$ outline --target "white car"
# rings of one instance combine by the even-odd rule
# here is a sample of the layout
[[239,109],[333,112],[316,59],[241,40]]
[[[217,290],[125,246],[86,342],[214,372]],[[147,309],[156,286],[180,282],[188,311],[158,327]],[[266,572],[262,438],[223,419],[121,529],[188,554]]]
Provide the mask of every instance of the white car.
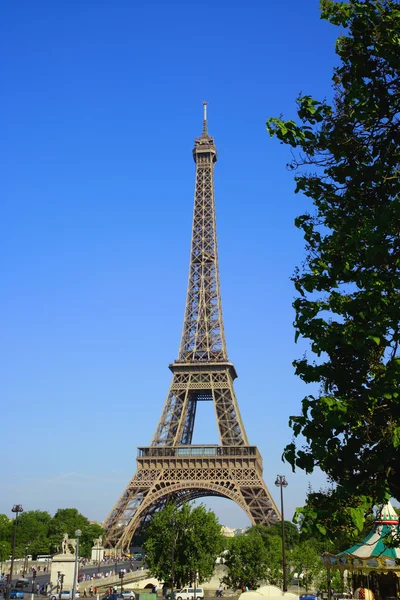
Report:
[[135,600],[136,596],[134,591],[132,590],[124,590],[122,593],[122,597],[127,600]]
[[[61,593],[51,594],[50,596],[50,600],[72,600],[72,591],[67,590],[63,590]],[[79,592],[75,592],[75,599],[79,599]]]
[[193,600],[196,596],[196,600],[204,600],[204,589],[202,588],[191,588],[187,587],[175,593],[176,599],[177,600]]

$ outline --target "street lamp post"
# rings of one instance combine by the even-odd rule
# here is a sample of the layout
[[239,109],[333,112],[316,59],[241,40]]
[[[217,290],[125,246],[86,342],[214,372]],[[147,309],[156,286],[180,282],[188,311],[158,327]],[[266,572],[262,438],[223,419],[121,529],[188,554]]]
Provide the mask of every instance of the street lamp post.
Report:
[[6,600],[10,600],[10,595],[12,582],[13,568],[15,552],[16,538],[17,529],[18,521],[18,515],[23,512],[23,507],[19,504],[12,507],[12,512],[16,514],[15,519],[13,536],[12,551],[10,569],[8,586],[7,589]]
[[35,584],[37,573],[36,568],[33,568],[32,571],[32,587],[31,596],[32,600],[33,600],[34,596],[35,588]]
[[120,582],[121,588],[121,595],[123,591],[123,589],[124,572],[122,569],[121,569],[119,573]]
[[28,562],[28,554],[29,546],[26,546],[25,549],[25,555],[23,571],[23,576],[24,578],[27,570]]
[[175,519],[173,519],[171,524],[172,534],[171,556],[171,597],[173,597],[174,587],[174,568],[175,550],[175,546],[177,538],[175,536],[175,528],[176,524]]
[[62,593],[63,589],[64,578],[64,574],[59,572],[59,600],[61,600]]
[[282,561],[283,579],[283,583],[282,588],[283,592],[287,592],[287,578],[286,559],[285,536],[284,516],[283,493],[283,488],[287,488],[288,484],[284,475],[277,475],[275,485],[280,488],[281,510],[281,517],[282,539]]
[[81,530],[77,529],[75,532],[76,542],[75,559],[74,576],[73,583],[72,596],[72,600],[75,600],[77,586],[78,570],[79,548],[79,539],[82,534]]

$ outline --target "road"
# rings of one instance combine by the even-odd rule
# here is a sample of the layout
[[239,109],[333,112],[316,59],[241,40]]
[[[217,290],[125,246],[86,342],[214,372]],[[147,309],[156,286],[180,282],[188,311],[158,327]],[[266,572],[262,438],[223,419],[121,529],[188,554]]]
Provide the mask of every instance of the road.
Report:
[[[111,570],[115,570],[115,562],[111,562],[107,564],[102,564],[98,570],[97,565],[90,565],[84,567],[80,566],[78,571],[80,575],[81,573],[93,575],[99,572],[105,573]],[[35,584],[41,585],[45,585],[50,582],[50,573],[43,573],[39,572],[36,577]],[[126,561],[122,561],[117,563],[117,573],[120,569],[124,569],[128,570],[130,566],[130,560]],[[143,561],[134,561],[133,566],[134,570],[139,569],[142,565]],[[27,573],[26,577],[29,579],[31,586],[32,577],[32,573]],[[14,583],[22,576],[16,576],[12,578]],[[30,586],[26,587],[26,591],[30,591]],[[43,567],[48,565],[47,563],[43,563]]]

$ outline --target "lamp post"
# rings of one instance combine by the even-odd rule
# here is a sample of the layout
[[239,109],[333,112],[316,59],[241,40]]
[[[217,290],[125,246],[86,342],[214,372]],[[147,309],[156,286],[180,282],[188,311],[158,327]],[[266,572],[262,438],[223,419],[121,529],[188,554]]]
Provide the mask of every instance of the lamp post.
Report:
[[75,532],[76,542],[75,559],[74,576],[73,583],[72,596],[72,600],[75,600],[77,585],[78,569],[79,547],[79,539],[82,534],[81,530],[77,529]]
[[121,569],[119,573],[120,582],[121,588],[121,593],[122,595],[123,587],[124,573],[125,572]]
[[25,555],[23,571],[23,576],[24,578],[27,570],[28,562],[28,554],[29,546],[28,544],[25,548]]
[[34,596],[35,588],[35,584],[37,573],[36,568],[33,568],[32,571],[32,587],[31,596],[32,600],[33,600]]
[[13,568],[15,552],[16,538],[17,529],[18,521],[18,515],[23,512],[23,506],[19,504],[13,506],[12,511],[16,515],[15,518],[13,537],[12,548],[11,562],[10,567],[9,580],[7,589],[6,600],[10,600],[10,594],[12,582]]
[[277,475],[275,485],[280,488],[281,510],[281,517],[282,539],[282,561],[283,579],[283,583],[282,588],[283,592],[287,592],[287,583],[286,560],[285,535],[284,516],[283,493],[283,488],[287,488],[288,484],[284,475]]
[[59,572],[59,600],[61,600],[62,590],[63,592],[64,575],[63,573]]

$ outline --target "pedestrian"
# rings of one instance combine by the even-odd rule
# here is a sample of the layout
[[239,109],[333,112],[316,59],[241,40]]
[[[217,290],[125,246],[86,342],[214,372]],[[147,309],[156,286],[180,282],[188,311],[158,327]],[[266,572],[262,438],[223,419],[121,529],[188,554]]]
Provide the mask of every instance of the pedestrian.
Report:
[[87,596],[87,589],[85,588],[83,593],[83,597],[86,598]]

